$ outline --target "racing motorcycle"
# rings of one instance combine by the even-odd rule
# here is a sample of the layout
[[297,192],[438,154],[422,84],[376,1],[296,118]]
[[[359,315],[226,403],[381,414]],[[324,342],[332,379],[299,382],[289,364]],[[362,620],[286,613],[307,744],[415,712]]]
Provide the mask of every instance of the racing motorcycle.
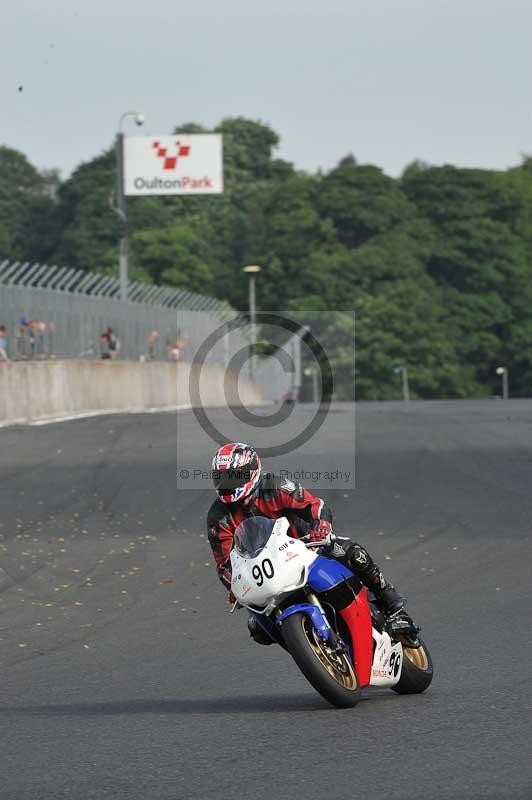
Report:
[[307,680],[328,701],[336,707],[354,707],[359,700],[362,688],[368,686],[388,687],[401,694],[420,693],[430,685],[433,673],[432,660],[426,645],[417,635],[407,637],[394,631],[393,622],[385,617],[369,598],[367,590],[352,571],[338,561],[326,556],[327,548],[319,543],[305,543],[304,538],[292,539],[287,518],[273,519],[251,516],[237,527],[230,557],[232,566],[232,591],[236,600],[233,609],[244,606],[265,634],[288,651]]

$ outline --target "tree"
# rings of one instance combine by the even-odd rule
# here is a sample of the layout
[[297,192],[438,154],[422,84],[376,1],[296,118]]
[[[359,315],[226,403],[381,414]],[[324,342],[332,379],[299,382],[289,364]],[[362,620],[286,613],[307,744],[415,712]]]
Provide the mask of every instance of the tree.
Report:
[[230,181],[235,175],[244,180],[263,180],[269,178],[271,174],[273,149],[279,144],[279,136],[267,125],[240,117],[224,119],[214,131],[223,134],[224,148],[224,170]]
[[158,283],[162,283],[200,293],[209,294],[212,288],[212,268],[209,262],[209,253],[202,238],[190,228],[182,225],[152,231],[147,230],[134,233],[131,242],[132,262],[148,274]]
[[379,168],[367,165],[358,165],[349,159],[344,159],[339,165],[320,181],[318,206],[323,217],[329,217],[337,230],[339,241],[350,247],[357,247],[376,235],[413,216],[414,210],[399,186],[392,178],[385,176]]
[[111,208],[116,178],[114,149],[109,149],[95,159],[78,167],[69,179],[63,183],[59,190],[56,218],[62,232],[52,257],[56,262],[66,264],[78,269],[97,270],[102,267],[102,256],[117,242],[117,219]]
[[52,219],[54,203],[49,191],[48,177],[42,175],[19,151],[0,145],[0,245],[3,257],[21,260],[37,260],[44,256],[53,244],[55,229]]

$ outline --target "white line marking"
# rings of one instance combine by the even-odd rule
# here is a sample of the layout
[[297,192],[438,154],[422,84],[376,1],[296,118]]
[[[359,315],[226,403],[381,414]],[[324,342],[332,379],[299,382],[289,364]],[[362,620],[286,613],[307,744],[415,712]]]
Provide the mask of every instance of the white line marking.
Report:
[[143,413],[151,414],[156,413],[167,413],[184,411],[192,409],[192,405],[181,405],[179,406],[165,407],[135,408],[123,410],[105,410],[93,412],[84,412],[76,414],[31,421],[26,419],[18,419],[3,423],[0,423],[0,428],[4,428],[17,425],[41,426],[101,416],[110,415],[142,414]]

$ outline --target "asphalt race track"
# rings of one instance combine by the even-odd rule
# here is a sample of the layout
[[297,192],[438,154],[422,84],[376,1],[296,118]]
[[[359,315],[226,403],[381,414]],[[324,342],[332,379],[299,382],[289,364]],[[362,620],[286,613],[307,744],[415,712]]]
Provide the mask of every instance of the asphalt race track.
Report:
[[[337,533],[355,533],[409,599],[409,609],[421,625],[435,662],[435,679],[426,694],[403,698],[390,691],[367,691],[355,710],[334,711],[315,693],[282,650],[254,645],[247,636],[244,613],[229,615],[224,592],[215,575],[203,520],[212,497],[206,490],[176,491],[176,417],[171,414],[102,417],[47,426],[0,429],[0,794],[3,800],[62,798],[156,800],[231,798],[238,800],[389,798],[517,799],[532,797],[532,635],[531,631],[532,497],[532,400],[359,405],[357,411],[357,490],[329,492],[326,498],[334,508]],[[194,417],[187,411],[182,417],[181,448],[208,469],[212,448],[197,433]],[[341,446],[344,414],[340,406],[335,416],[337,466],[347,468],[353,456]],[[331,444],[317,433],[304,463],[314,469]]]

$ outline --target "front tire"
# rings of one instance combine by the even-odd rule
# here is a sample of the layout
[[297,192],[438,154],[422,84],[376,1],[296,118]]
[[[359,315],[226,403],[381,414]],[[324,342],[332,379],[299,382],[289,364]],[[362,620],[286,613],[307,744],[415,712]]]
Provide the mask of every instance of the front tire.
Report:
[[286,647],[301,671],[314,688],[331,704],[341,708],[354,707],[360,698],[360,687],[352,664],[344,653],[334,653],[320,637],[308,616],[302,613],[293,613],[282,622],[282,634]]
[[425,644],[422,640],[419,648],[409,648],[403,645],[403,663],[400,680],[393,688],[398,694],[411,694],[420,693],[426,690],[432,681],[433,675],[433,666],[430,654]]

